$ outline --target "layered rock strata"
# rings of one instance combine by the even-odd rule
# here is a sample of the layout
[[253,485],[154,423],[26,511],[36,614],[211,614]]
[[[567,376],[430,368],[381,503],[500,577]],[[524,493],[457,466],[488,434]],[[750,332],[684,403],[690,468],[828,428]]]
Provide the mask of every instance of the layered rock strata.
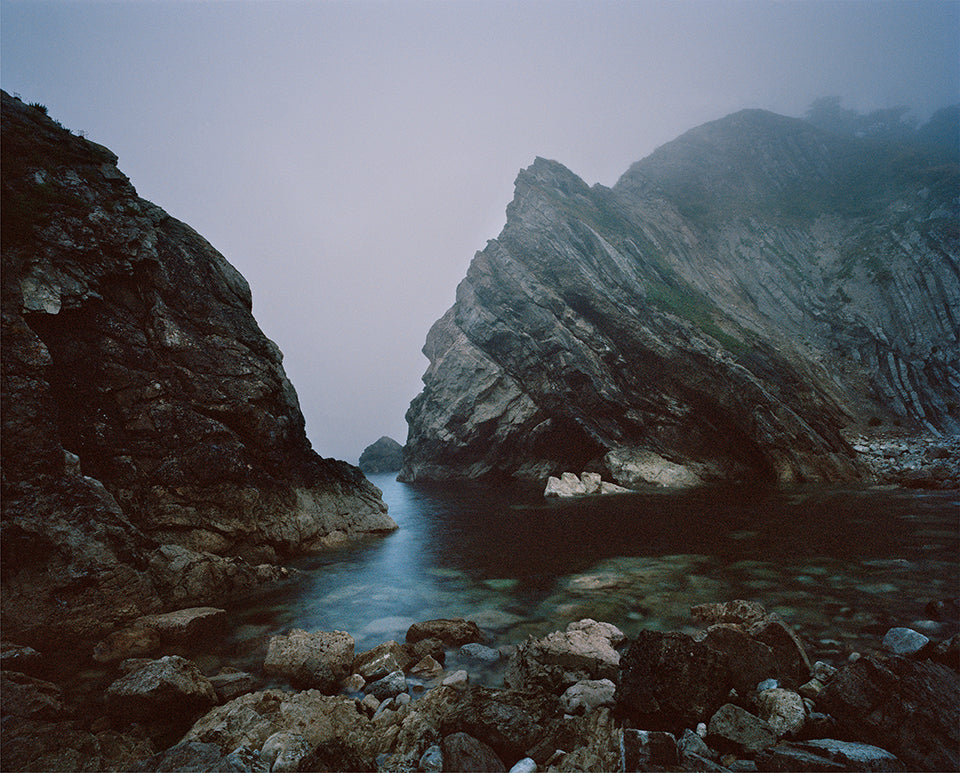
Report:
[[[39,108],[2,94],[3,213],[2,276],[3,635],[34,642],[56,630],[70,636],[95,637],[115,624],[172,605],[203,604],[248,589],[272,573],[255,565],[337,544],[351,537],[395,529],[377,490],[350,464],[318,457],[310,448],[295,391],[283,371],[280,351],[259,329],[251,313],[251,294],[245,279],[196,232],[138,196],[109,150],[63,129]],[[178,576],[199,565],[215,588],[189,591]]]
[[960,428],[958,180],[956,151],[874,144],[831,135],[804,122],[760,111],[744,111],[694,130],[634,165],[613,188],[588,185],[560,164],[539,158],[519,175],[503,232],[474,257],[452,307],[429,331],[423,351],[431,362],[407,414],[409,428],[402,479],[410,481],[507,476],[542,480],[565,469],[603,470],[627,486],[679,477],[688,483],[748,479],[785,483],[854,480],[866,473],[842,430],[899,424],[923,432],[952,433]]

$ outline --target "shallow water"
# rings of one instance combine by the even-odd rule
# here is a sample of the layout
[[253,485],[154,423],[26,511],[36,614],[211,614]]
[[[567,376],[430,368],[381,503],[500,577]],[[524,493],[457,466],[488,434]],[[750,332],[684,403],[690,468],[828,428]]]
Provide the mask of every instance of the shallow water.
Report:
[[402,640],[411,622],[439,617],[465,617],[477,621],[495,647],[554,630],[585,616],[612,622],[631,635],[644,628],[684,630],[692,625],[688,609],[694,604],[739,598],[752,599],[781,614],[804,638],[811,656],[839,662],[853,651],[874,652],[888,627],[913,623],[935,637],[953,632],[945,627],[922,622],[927,601],[958,596],[960,586],[958,566],[960,503],[957,493],[871,489],[782,492],[734,489],[642,493],[561,501],[509,490],[476,486],[414,487],[395,481],[392,475],[372,475],[400,529],[392,535],[295,564],[303,573],[297,581],[231,611],[235,629],[228,646],[230,664],[257,670],[270,635],[294,628],[347,631],[354,636],[358,653],[388,639]]

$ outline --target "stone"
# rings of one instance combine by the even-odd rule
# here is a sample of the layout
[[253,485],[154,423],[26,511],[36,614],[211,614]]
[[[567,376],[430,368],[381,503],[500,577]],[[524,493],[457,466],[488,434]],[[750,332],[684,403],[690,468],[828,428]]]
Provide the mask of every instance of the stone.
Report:
[[444,642],[437,638],[433,637],[429,637],[412,643],[408,642],[401,645],[409,657],[410,662],[417,663],[428,655],[442,665],[445,663],[446,653],[446,646]]
[[105,663],[152,654],[159,649],[161,641],[161,635],[154,629],[138,626],[132,626],[111,633],[94,647],[93,658],[96,662]]
[[806,717],[806,710],[801,696],[797,693],[786,689],[776,688],[762,691],[756,697],[758,717],[768,723],[778,737],[787,736],[794,737],[798,735],[803,728]]
[[3,640],[0,644],[0,670],[12,671],[32,675],[42,669],[42,658],[39,652],[30,647]]
[[227,624],[227,614],[224,609],[209,607],[193,607],[162,614],[143,616],[134,621],[134,626],[154,630],[163,642],[186,642],[215,637],[223,633]]
[[677,732],[710,718],[726,701],[729,690],[729,672],[723,655],[685,633],[641,630],[624,655],[616,697],[618,712],[629,718],[634,726]]
[[599,473],[585,471],[581,473],[580,479],[584,489],[585,494],[590,495],[600,493],[602,481]]
[[537,773],[538,769],[537,762],[530,757],[524,757],[516,762],[509,770],[509,773]]
[[609,451],[603,459],[617,483],[634,488],[644,485],[650,485],[673,488],[688,488],[695,487],[704,483],[698,474],[687,466],[673,462],[654,452],[644,449],[621,447]]
[[960,703],[960,676],[944,665],[928,661],[918,661],[896,656],[884,658],[868,655],[841,668],[825,687],[818,705],[835,718],[844,738],[880,747],[892,753],[912,770],[951,770],[960,768],[960,729],[956,721],[956,708]]
[[462,646],[459,650],[461,658],[487,664],[495,663],[501,659],[501,655],[499,651],[478,643],[471,643]]
[[901,627],[896,627],[890,629],[884,636],[882,644],[883,649],[895,655],[908,656],[916,654],[931,641],[928,637],[909,628]]
[[188,724],[193,718],[217,703],[216,692],[210,682],[193,663],[177,655],[170,655],[151,662],[139,669],[127,674],[109,685],[104,694],[108,710],[113,717],[122,722],[134,722]]
[[271,768],[260,756],[259,751],[244,745],[223,756],[217,765],[216,771],[226,773],[270,773]]
[[458,670],[445,677],[442,681],[442,685],[446,686],[465,685],[469,680],[468,672],[464,670]]
[[397,670],[382,678],[367,685],[365,689],[368,695],[372,695],[381,701],[399,695],[407,690],[407,684],[403,671]]
[[418,770],[424,773],[442,773],[443,769],[443,758],[441,746],[434,744],[426,749],[420,758],[418,766]]
[[622,769],[629,771],[658,770],[670,770],[675,768],[679,761],[679,757],[676,740],[672,734],[660,731],[647,731],[628,728],[623,730],[623,756]]
[[892,754],[885,750],[876,746],[848,741],[829,739],[819,739],[803,742],[803,748],[822,754],[829,759],[840,762],[850,769],[877,771],[906,771],[906,766]]
[[570,624],[564,632],[554,632],[538,639],[530,640],[520,645],[510,660],[504,677],[505,684],[516,689],[544,688],[553,692],[562,692],[569,685],[585,679],[615,679],[619,675],[620,657],[612,642],[622,642],[623,634],[613,626],[587,619]]
[[568,687],[560,697],[561,709],[568,714],[580,714],[587,713],[600,706],[608,706],[612,707],[615,703],[615,695],[616,685],[608,679],[600,680],[584,680]]
[[816,701],[823,690],[824,686],[820,680],[814,678],[800,686],[797,691],[803,698],[807,698],[811,700]]
[[749,755],[755,754],[775,744],[777,739],[776,734],[769,724],[738,706],[729,703],[721,706],[711,718],[708,727],[707,743],[718,750]]
[[359,458],[358,466],[365,473],[385,473],[399,471],[402,466],[402,445],[390,437],[384,436],[364,449]]
[[463,732],[457,732],[444,737],[441,746],[445,770],[458,771],[487,771],[494,773],[498,771],[506,773],[507,769],[493,750],[487,745]]
[[709,627],[701,641],[713,651],[721,653],[729,674],[729,685],[740,694],[746,695],[760,683],[769,679],[780,672],[774,651],[771,647],[755,639],[740,625],[728,623],[716,623]]
[[432,679],[439,675],[443,670],[443,666],[439,663],[431,656],[427,655],[410,668],[409,674],[426,679]]
[[[712,751],[699,734],[691,729],[686,728],[677,743],[678,754],[683,759],[691,755],[695,755],[699,758],[704,758],[709,760],[716,757],[716,753]],[[706,733],[706,727],[703,732]]]
[[559,478],[552,476],[548,478],[544,493],[544,497],[559,497],[563,498],[586,495],[587,491],[585,486],[575,474],[570,472],[564,472]]
[[342,680],[349,675],[353,661],[354,640],[350,635],[342,631],[310,633],[300,629],[294,629],[289,634],[271,637],[264,663],[265,673],[282,676],[298,684],[319,689],[324,692],[332,693],[337,691]]
[[0,672],[0,714],[30,719],[53,720],[65,713],[67,707],[60,687],[53,683],[17,672],[4,670]]
[[768,611],[759,603],[739,599],[728,602],[702,604],[691,607],[691,613],[695,620],[704,625],[710,626],[719,623],[725,623],[749,626],[766,618]]
[[255,691],[259,685],[259,679],[252,674],[245,672],[222,672],[208,678],[215,691],[219,703],[225,703],[245,693]]
[[633,489],[618,485],[604,480],[600,485],[599,493],[602,495],[607,495],[632,493]]
[[426,639],[437,639],[450,647],[459,647],[465,644],[482,641],[482,635],[478,626],[474,622],[460,618],[454,619],[437,619],[420,622],[411,625],[406,634],[406,642],[411,645]]
[[367,694],[361,699],[360,703],[367,711],[370,715],[374,715],[380,707],[381,702],[378,698],[371,694]]
[[216,744],[198,742],[191,740],[183,740],[166,750],[152,756],[138,766],[138,770],[160,773],[204,773],[208,771],[215,770],[224,754]]

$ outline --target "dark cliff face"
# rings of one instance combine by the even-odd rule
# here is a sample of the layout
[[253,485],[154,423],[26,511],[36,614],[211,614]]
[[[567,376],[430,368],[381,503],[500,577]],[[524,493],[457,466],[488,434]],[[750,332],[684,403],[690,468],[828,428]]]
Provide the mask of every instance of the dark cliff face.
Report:
[[605,468],[623,483],[654,481],[687,485],[708,480],[839,481],[857,478],[862,472],[840,430],[872,418],[946,431],[957,430],[957,322],[959,305],[956,161],[912,148],[880,146],[834,137],[803,122],[759,111],[746,111],[694,130],[632,167],[612,189],[588,186],[558,163],[539,159],[519,175],[503,232],[475,256],[452,309],[432,327],[423,350],[430,360],[422,393],[410,404],[403,480],[425,480],[498,475],[537,478],[566,469]]
[[197,233],[138,196],[108,150],[64,130],[41,111],[3,94],[2,150],[3,234],[3,539],[6,586],[49,563],[61,562],[65,581],[96,587],[110,571],[142,586],[131,598],[153,593],[145,568],[156,545],[174,543],[196,551],[261,561],[322,548],[347,536],[395,529],[378,492],[354,466],[320,458],[311,450],[294,390],[284,373],[279,350],[259,329],[251,314],[251,293],[243,277]]

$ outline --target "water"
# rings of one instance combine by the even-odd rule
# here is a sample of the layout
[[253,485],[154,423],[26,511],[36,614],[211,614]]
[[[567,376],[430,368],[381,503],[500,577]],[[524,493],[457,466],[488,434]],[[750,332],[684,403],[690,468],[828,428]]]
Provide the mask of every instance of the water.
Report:
[[[812,656],[839,662],[853,651],[874,652],[888,627],[922,621],[926,602],[960,594],[957,492],[912,492],[897,490],[813,490],[788,493],[738,488],[676,492],[656,491],[618,496],[549,501],[529,492],[477,486],[414,487],[395,481],[392,475],[372,475],[400,528],[395,534],[294,564],[303,573],[289,585],[231,611],[235,626],[231,643],[234,665],[257,669],[270,636],[294,628],[347,631],[354,636],[358,653],[388,639],[402,640],[411,622],[442,617],[466,617],[479,623],[494,647],[553,631],[585,616],[612,622],[630,636],[642,628],[691,630],[690,605],[739,598],[752,599],[781,614],[803,637]],[[926,624],[934,637],[953,632]]]

